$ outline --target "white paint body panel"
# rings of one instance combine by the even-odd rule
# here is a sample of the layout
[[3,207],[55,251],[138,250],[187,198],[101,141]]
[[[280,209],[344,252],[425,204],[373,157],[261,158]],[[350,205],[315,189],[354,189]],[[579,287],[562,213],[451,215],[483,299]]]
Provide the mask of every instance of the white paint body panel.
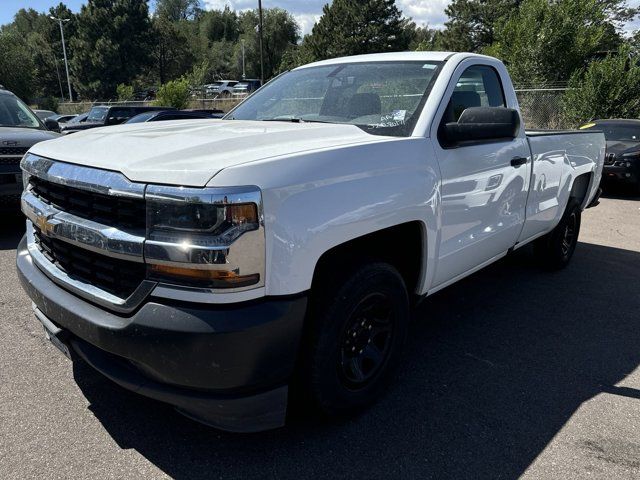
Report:
[[[421,275],[415,294],[432,293],[504,256],[509,251],[553,229],[566,206],[574,179],[585,172],[593,174],[584,206],[594,197],[600,181],[605,143],[602,133],[571,133],[526,137],[523,124],[515,140],[446,150],[439,145],[435,132],[457,78],[468,65],[492,65],[500,74],[508,107],[518,109],[517,99],[505,68],[498,60],[478,55],[435,52],[412,52],[393,54],[381,54],[324,61],[317,64],[333,64],[357,61],[446,60],[410,138],[371,136],[355,126],[299,123],[198,120],[127,125],[90,130],[36,145],[33,153],[57,160],[120,171],[133,181],[190,186],[217,186],[256,185],[262,189],[266,238],[266,275],[264,288],[238,294],[211,294],[211,303],[227,303],[262,296],[295,294],[310,289],[317,260],[330,249],[363,235],[414,220],[422,225]],[[512,157],[528,157],[528,163],[517,168],[509,165]],[[381,245],[380,249],[401,248],[401,238],[396,245]]]

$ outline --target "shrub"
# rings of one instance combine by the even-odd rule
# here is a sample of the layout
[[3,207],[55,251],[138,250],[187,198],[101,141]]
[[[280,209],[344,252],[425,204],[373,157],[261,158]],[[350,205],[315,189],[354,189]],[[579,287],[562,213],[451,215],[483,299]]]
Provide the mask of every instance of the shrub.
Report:
[[563,99],[564,111],[568,121],[576,125],[595,119],[618,118],[638,118],[640,114],[640,69],[635,60],[630,59],[629,50],[622,47],[618,52],[608,56],[601,60],[592,62],[587,68],[574,73],[569,82],[569,89]]
[[117,86],[117,90],[118,100],[121,101],[128,101],[133,99],[134,94],[134,90],[133,86],[127,85],[126,85],[122,83]]
[[168,82],[160,87],[158,91],[157,90],[155,105],[160,106],[167,106],[174,107],[178,109],[184,109],[188,104],[190,97],[190,87],[189,82],[185,77]]
[[56,97],[50,96],[46,97],[42,98],[38,101],[38,108],[45,110],[50,110],[58,113],[59,101]]

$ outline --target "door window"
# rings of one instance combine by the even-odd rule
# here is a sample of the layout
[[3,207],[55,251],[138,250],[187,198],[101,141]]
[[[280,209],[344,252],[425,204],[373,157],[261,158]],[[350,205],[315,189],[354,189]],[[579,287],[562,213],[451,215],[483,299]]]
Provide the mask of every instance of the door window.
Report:
[[505,107],[506,105],[502,85],[496,70],[489,66],[483,65],[475,65],[466,69],[459,79],[454,90],[442,120],[443,123],[457,122],[460,116],[465,109],[471,107],[489,106],[492,107]]

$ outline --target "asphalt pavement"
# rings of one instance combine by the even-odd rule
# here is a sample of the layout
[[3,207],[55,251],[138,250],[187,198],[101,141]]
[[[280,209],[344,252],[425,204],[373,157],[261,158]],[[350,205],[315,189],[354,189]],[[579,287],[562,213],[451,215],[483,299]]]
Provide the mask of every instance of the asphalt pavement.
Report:
[[546,273],[539,268],[528,247],[429,298],[416,311],[403,366],[389,392],[375,405],[353,418],[328,423],[304,414],[294,414],[284,429],[252,435],[227,434],[192,422],[165,405],[125,391],[83,364],[73,365],[46,340],[14,273],[15,248],[22,234],[23,220],[3,218],[0,232],[0,479],[50,478],[405,478],[506,479],[519,478],[640,478],[640,200],[622,192],[603,199],[601,205],[584,213],[580,242],[570,267],[558,273]]

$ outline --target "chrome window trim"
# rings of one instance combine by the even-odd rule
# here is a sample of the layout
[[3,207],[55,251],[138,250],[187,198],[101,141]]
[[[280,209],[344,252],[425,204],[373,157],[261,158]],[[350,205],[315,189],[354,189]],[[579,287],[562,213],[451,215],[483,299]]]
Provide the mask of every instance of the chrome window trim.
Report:
[[33,227],[31,221],[27,221],[26,236],[27,234],[27,247],[34,264],[46,275],[53,281],[77,295],[89,301],[122,313],[128,313],[135,309],[150,293],[155,287],[157,283],[149,280],[143,280],[133,293],[128,298],[123,299],[98,288],[91,284],[79,281],[71,278],[50,262],[38,249],[35,242]]
[[120,173],[74,164],[56,161],[29,153],[23,157],[20,165],[23,171],[28,174],[50,182],[105,195],[122,197],[143,199],[145,190],[146,184],[132,182]]

